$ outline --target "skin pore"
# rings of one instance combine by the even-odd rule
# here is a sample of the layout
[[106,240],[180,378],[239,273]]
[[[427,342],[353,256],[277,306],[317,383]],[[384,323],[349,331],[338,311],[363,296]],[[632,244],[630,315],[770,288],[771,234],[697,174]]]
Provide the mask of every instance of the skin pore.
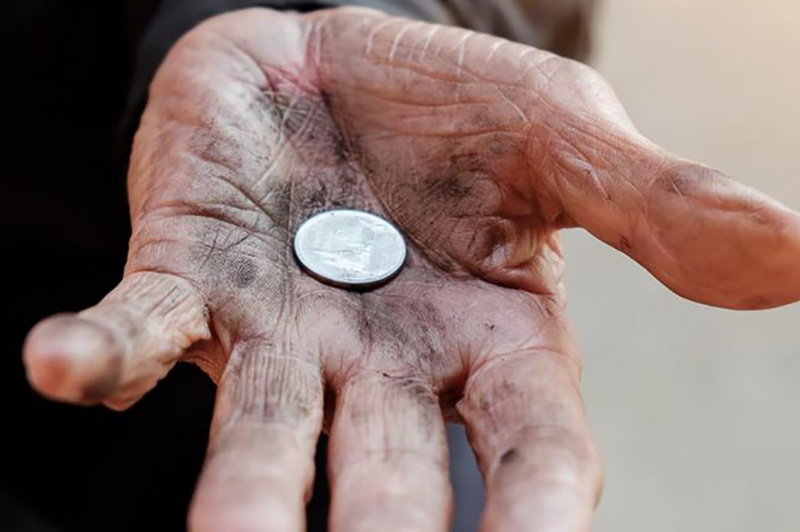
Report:
[[[797,214],[713,170],[666,153],[639,134],[605,82],[590,68],[542,51],[478,33],[387,16],[376,11],[342,8],[302,16],[261,9],[236,12],[209,20],[181,39],[159,69],[135,142],[128,178],[133,231],[124,281],[100,303],[78,314],[50,317],[30,332],[24,355],[31,383],[45,395],[61,400],[126,408],[149,390],[179,360],[196,362],[219,386],[208,454],[190,517],[191,530],[302,530],[304,504],[314,473],[313,451],[321,429],[330,431],[331,530],[446,530],[451,509],[444,420],[464,422],[487,484],[485,530],[586,531],[600,491],[601,473],[579,392],[581,361],[566,310],[558,230],[580,226],[632,257],[678,294],[696,301],[733,308],[761,308],[789,303],[800,297],[800,237]],[[324,285],[301,272],[292,258],[291,237],[300,223],[316,213],[341,207],[371,211],[397,224],[409,243],[409,263],[394,281],[373,291],[354,293]]]

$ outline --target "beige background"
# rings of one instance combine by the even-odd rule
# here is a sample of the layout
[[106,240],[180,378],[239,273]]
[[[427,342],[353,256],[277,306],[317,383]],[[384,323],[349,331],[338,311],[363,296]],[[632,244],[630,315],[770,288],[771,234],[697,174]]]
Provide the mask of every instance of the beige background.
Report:
[[[748,314],[717,310],[684,301],[667,291],[631,261],[591,240],[586,234],[574,230],[564,235],[568,261],[567,286],[585,357],[584,389],[590,417],[606,467],[606,490],[597,517],[597,532],[711,532],[800,531],[800,306]],[[595,66],[609,79],[641,131],[671,150],[711,165],[774,196],[796,209],[800,208],[800,6],[798,0],[605,0],[596,32]]]

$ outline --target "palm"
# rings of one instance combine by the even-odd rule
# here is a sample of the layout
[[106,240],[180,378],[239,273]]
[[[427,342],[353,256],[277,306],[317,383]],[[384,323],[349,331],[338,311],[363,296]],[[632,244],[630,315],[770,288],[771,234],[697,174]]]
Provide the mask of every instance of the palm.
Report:
[[[130,181],[134,234],[124,283],[105,302],[83,314],[84,321],[110,330],[89,346],[106,358],[71,375],[80,385],[40,372],[38,381],[47,392],[76,400],[98,398],[122,408],[140,396],[181,356],[197,362],[221,385],[209,458],[196,503],[195,528],[255,528],[266,515],[278,531],[298,528],[300,495],[310,481],[312,450],[322,423],[325,386],[335,406],[332,431],[333,526],[342,530],[377,530],[389,507],[372,503],[391,493],[393,528],[439,529],[447,522],[449,494],[441,410],[466,422],[490,489],[486,522],[500,530],[584,530],[600,480],[577,389],[580,363],[566,316],[556,229],[578,223],[632,255],[678,292],[693,298],[727,306],[764,306],[795,298],[797,290],[760,283],[731,296],[729,286],[784,266],[753,259],[747,272],[733,271],[727,260],[753,255],[734,242],[718,242],[731,206],[768,205],[759,215],[782,220],[790,214],[735,185],[713,183],[714,196],[688,186],[688,163],[670,159],[638,135],[605,85],[590,70],[539,51],[462,30],[409,22],[359,10],[338,10],[304,18],[259,11],[215,19],[177,46],[160,71],[135,145]],[[410,260],[398,278],[373,292],[353,293],[323,285],[300,271],[292,258],[291,236],[300,223],[315,213],[340,206],[377,212],[401,228],[409,241]],[[690,210],[708,235],[673,250],[673,237],[686,241],[682,222],[658,206]],[[624,228],[624,209],[644,200],[658,245],[648,244],[636,223]],[[764,223],[737,229],[751,250],[778,244]],[[657,172],[647,185],[608,177],[621,169]],[[42,346],[27,351],[47,354],[52,335],[42,332]],[[515,503],[522,493],[533,494],[534,502],[522,509]],[[51,328],[78,327],[72,318],[60,318]],[[712,243],[718,258],[692,253]],[[722,204],[699,210],[710,198]]]
[[[180,179],[139,168],[136,173],[151,180],[136,212],[138,226],[129,271],[163,271],[190,279],[207,298],[216,329],[235,339],[220,347],[222,353],[234,352],[236,344],[257,335],[288,346],[330,369],[325,380],[343,382],[355,369],[413,377],[440,391],[464,379],[465,364],[475,364],[487,345],[535,348],[548,345],[536,332],[564,305],[559,288],[561,259],[553,233],[557,221],[541,210],[530,190],[515,191],[528,178],[522,154],[529,124],[493,81],[463,92],[463,107],[446,103],[457,82],[449,64],[424,74],[377,60],[380,45],[394,45],[393,61],[402,53],[419,54],[424,38],[428,46],[445,46],[465,32],[447,28],[437,37],[424,25],[401,37],[407,22],[398,19],[386,33],[370,35],[380,16],[351,13],[320,22],[307,41],[331,39],[318,45],[331,54],[292,62],[295,57],[278,54],[280,62],[257,56],[238,66],[242,77],[250,76],[262,90],[250,92],[247,80],[233,83],[227,76],[195,85],[182,96],[194,119],[209,125],[192,133],[193,170]],[[300,272],[291,257],[291,236],[298,224],[317,212],[338,207],[359,208],[379,213],[401,227],[411,242],[411,257],[403,274],[390,285],[362,295],[329,288]],[[149,166],[170,168],[147,153],[158,146],[139,142],[136,161],[147,156]],[[218,34],[213,33],[194,53],[208,54],[202,47],[222,48]],[[148,138],[150,122],[163,119],[159,111],[147,116],[141,136]],[[283,322],[297,323],[303,338],[291,338]],[[368,47],[373,48],[363,62],[343,61]],[[496,39],[483,37],[478,52],[489,52]],[[219,99],[244,94],[235,105],[219,106]],[[485,78],[502,75],[502,69],[488,69]],[[500,131],[510,105],[514,114]],[[487,118],[476,117],[475,100]],[[499,284],[528,289],[518,293]],[[221,59],[234,62],[242,58],[235,56]],[[189,55],[174,60],[194,61]],[[249,303],[231,305],[233,299]]]

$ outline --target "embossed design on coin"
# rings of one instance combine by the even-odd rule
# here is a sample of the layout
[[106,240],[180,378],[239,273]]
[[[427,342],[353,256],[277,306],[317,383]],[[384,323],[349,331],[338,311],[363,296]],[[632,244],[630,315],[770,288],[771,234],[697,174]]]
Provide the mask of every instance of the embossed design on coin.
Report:
[[309,273],[321,281],[335,286],[356,289],[372,288],[389,281],[401,270],[406,258],[406,245],[400,232],[390,223],[376,215],[354,210],[332,210],[315,215],[304,222],[297,231],[294,238],[294,252],[301,266]]

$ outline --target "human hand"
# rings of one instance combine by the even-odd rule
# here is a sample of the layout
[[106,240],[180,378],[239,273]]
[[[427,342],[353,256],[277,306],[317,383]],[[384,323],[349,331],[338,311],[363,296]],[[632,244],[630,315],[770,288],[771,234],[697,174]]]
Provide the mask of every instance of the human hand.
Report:
[[[45,395],[66,401],[126,408],[153,386],[179,359],[196,362],[220,385],[208,455],[189,519],[192,530],[299,530],[312,475],[315,444],[323,424],[330,432],[331,530],[444,530],[451,511],[443,419],[464,421],[487,483],[486,530],[587,531],[602,478],[579,394],[580,358],[566,313],[557,230],[578,225],[631,256],[677,293],[696,301],[733,308],[764,308],[800,298],[800,235],[797,215],[714,171],[666,153],[638,134],[607,85],[590,68],[537,50],[473,32],[400,19],[361,9],[339,9],[303,16],[253,9],[211,19],[182,39],[159,69],[134,147],[129,177],[133,232],[124,280],[102,303],[79,314],[50,317],[30,332],[24,355],[31,383]],[[316,213],[336,206],[375,211],[400,227],[410,243],[408,264],[394,281],[371,292],[355,293],[329,287],[300,272],[292,257],[291,238],[299,223]]]

